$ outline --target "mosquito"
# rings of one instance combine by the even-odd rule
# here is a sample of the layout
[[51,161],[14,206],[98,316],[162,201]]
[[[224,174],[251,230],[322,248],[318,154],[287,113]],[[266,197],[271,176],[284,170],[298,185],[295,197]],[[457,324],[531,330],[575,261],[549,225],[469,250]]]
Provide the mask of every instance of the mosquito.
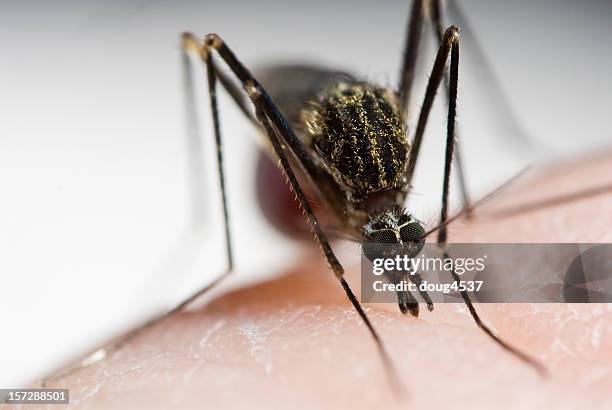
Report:
[[[272,156],[277,159],[331,269],[353,307],[370,333],[387,369],[394,367],[382,339],[346,280],[344,268],[336,256],[320,220],[307,199],[306,192],[315,196],[334,219],[333,228],[360,243],[377,243],[421,246],[429,235],[437,231],[437,243],[444,247],[447,241],[447,224],[465,215],[487,197],[470,204],[461,163],[461,156],[456,147],[457,130],[455,125],[460,51],[460,29],[453,25],[443,30],[444,18],[440,0],[414,0],[409,15],[400,82],[397,89],[386,88],[341,72],[309,66],[280,66],[272,70],[274,81],[260,82],[240,60],[222,37],[214,33],[206,35],[202,41],[189,32],[182,35],[183,63],[188,106],[194,108],[191,57],[200,58],[206,67],[208,90],[211,107],[224,221],[227,270],[210,284],[195,293],[169,312],[129,332],[81,362],[80,367],[87,366],[121,347],[125,342],[165,318],[183,309],[231,274],[234,267],[223,160],[224,155],[216,85],[221,84],[248,119],[264,134]],[[404,208],[416,167],[429,115],[438,89],[444,81],[448,105],[440,220],[437,226],[427,231],[418,219]],[[422,29],[425,23],[431,24],[439,44],[414,132],[410,134],[406,125]],[[541,363],[499,338],[480,318],[467,293],[463,291],[461,296],[476,324],[498,345],[542,374],[547,372]],[[464,210],[450,218],[448,214],[451,165],[456,160]],[[398,295],[399,310],[404,314],[419,315],[419,302],[408,292]],[[234,79],[218,69],[217,57],[229,68]],[[425,292],[422,297],[433,311],[433,303]],[[412,280],[419,281],[420,275],[410,275]],[[460,278],[453,272],[454,281]]]

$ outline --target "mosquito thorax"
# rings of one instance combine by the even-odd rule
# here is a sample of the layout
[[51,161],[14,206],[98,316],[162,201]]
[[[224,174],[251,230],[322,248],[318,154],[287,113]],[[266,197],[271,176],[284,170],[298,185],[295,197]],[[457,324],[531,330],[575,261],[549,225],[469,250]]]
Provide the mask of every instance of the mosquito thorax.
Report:
[[388,190],[404,189],[406,185],[405,173],[409,147],[405,125],[394,93],[388,89],[364,82],[336,82],[319,93],[318,100],[310,103],[301,113],[301,121],[307,135],[307,142],[339,186],[343,188],[348,200],[355,203],[359,203],[365,200],[373,193]]

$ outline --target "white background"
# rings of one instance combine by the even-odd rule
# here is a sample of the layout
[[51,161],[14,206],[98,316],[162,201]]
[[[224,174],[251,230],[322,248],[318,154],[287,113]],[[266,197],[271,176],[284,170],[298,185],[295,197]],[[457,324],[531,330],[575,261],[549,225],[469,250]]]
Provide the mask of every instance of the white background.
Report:
[[[112,2],[2,2],[0,6],[0,260],[0,388],[19,387],[133,325],[169,307],[223,270],[224,254],[207,105],[200,105],[207,144],[195,154],[186,137],[181,89],[179,34],[188,29],[199,35],[218,31],[248,66],[291,60],[317,62],[350,70],[382,84],[396,85],[409,1],[383,2],[182,2],[133,0]],[[463,1],[463,8],[525,134],[535,143],[530,149],[516,142],[520,138],[488,82],[483,83],[470,43],[462,43],[460,118],[469,179],[474,194],[486,191],[525,163],[607,146],[610,140],[609,117],[612,89],[608,75],[612,59],[612,2],[524,1],[509,2]],[[254,131],[224,95],[221,101],[230,200],[238,273],[228,287],[281,272],[299,248],[265,224],[253,196]],[[441,181],[445,104],[436,105],[426,137],[416,188],[408,206],[421,220],[435,221]],[[424,82],[433,57],[431,46],[418,73],[419,85],[410,121],[414,124]],[[204,164],[206,184],[193,177],[198,164]]]

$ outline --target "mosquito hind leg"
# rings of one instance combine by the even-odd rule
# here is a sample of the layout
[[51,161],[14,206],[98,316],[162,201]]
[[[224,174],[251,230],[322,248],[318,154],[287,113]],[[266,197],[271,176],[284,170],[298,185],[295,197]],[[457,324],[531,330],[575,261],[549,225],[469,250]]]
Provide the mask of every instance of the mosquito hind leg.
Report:
[[[459,47],[458,37],[454,39],[450,49],[451,58],[450,67],[449,100],[445,158],[441,215],[437,243],[442,246],[445,246],[447,242],[447,234],[448,202],[451,165],[453,157],[453,151],[455,143],[455,124],[458,81]],[[501,347],[521,360],[534,368],[542,375],[547,375],[546,369],[541,363],[523,352],[510,345],[501,339],[483,322],[475,309],[467,291],[460,291],[463,300],[476,324]],[[462,280],[452,268],[451,273],[454,280],[458,283]],[[444,259],[450,259],[448,252],[444,251],[443,254]]]

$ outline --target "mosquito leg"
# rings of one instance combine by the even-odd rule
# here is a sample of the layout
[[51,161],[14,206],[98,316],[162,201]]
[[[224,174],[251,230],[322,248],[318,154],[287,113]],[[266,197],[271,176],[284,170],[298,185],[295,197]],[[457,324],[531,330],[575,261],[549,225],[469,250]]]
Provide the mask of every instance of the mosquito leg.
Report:
[[428,83],[420,114],[418,120],[414,138],[412,140],[406,172],[408,183],[410,185],[414,172],[419,154],[423,136],[436,93],[443,77],[446,64],[451,47],[458,42],[459,30],[456,26],[451,26],[445,32],[437,54],[434,63]]
[[448,203],[450,179],[451,167],[455,143],[455,129],[456,107],[458,80],[459,48],[459,42],[455,41],[451,49],[450,79],[449,80],[449,99],[447,125],[447,132],[444,171],[442,201],[440,222],[441,226],[438,232],[438,243],[446,243],[447,237],[447,231],[446,220],[448,216]]
[[[424,17],[424,0],[413,0],[412,6],[409,17],[409,21],[404,51],[404,58],[400,74],[399,96],[400,110],[405,118],[407,114],[412,88],[417,60]],[[463,208],[469,209],[470,201],[466,181],[464,174],[463,164],[459,149],[457,149],[456,156],[459,183],[462,195]],[[439,12],[439,0],[433,0],[432,11],[435,29],[439,43],[443,42],[443,30]],[[448,98],[448,86],[446,86],[447,96]]]
[[[455,137],[457,141],[455,147],[454,158],[456,162],[457,175],[462,199],[462,208],[469,211],[471,205],[467,185],[463,163],[463,157],[461,153],[460,144],[457,142],[463,141],[461,140],[458,128],[455,131]],[[431,8],[430,13],[433,27],[436,38],[439,43],[442,43],[444,33],[443,24],[443,9],[440,0],[431,0]],[[447,103],[450,103],[450,81],[448,72],[445,71],[445,91]],[[467,215],[470,215],[468,211]]]
[[[447,132],[444,173],[442,205],[441,210],[441,219],[437,242],[440,245],[446,245],[447,239],[447,232],[446,225],[448,214],[448,203],[449,185],[451,166],[455,141],[455,123],[458,80],[459,48],[459,44],[457,40],[451,47],[451,54],[449,92],[449,100]],[[460,291],[463,300],[477,325],[499,345],[504,349],[526,363],[534,367],[540,374],[545,375],[548,373],[541,363],[502,340],[483,322],[475,309],[467,291]],[[451,273],[454,279],[458,284],[461,279],[452,268]],[[444,251],[443,256],[445,259],[450,259],[448,252]]]
[[424,0],[413,0],[412,7],[409,16],[403,55],[404,57],[400,73],[400,82],[398,90],[399,98],[400,110],[404,118],[406,118],[411,94],[420,42],[423,19],[423,8]]
[[[211,283],[198,290],[169,311],[155,318],[120,336],[101,348],[91,353],[74,365],[42,379],[40,383],[44,386],[51,381],[67,376],[90,366],[116,352],[128,342],[165,319],[184,309],[194,301],[211,290],[230,274],[233,268],[233,262],[226,195],[220,130],[217,115],[213,115],[215,130],[215,138],[217,145],[217,159],[223,206],[225,230],[225,238],[227,254],[227,270]],[[195,108],[195,99],[193,89],[191,66],[188,55],[184,52],[182,59],[184,90],[186,105],[186,120],[189,131],[198,141],[200,131]],[[213,81],[210,94],[211,104],[214,114],[217,110],[216,95]]]
[[233,262],[231,242],[231,237],[229,221],[229,214],[227,202],[225,179],[223,165],[223,149],[218,111],[216,88],[216,71],[213,65],[212,56],[209,57],[207,66],[208,88],[211,106],[217,155],[217,159],[218,173],[221,192],[224,221],[225,237],[227,254],[228,268],[227,274],[231,272],[233,268]]
[[211,58],[211,63],[214,70],[219,81],[245,116],[255,125],[259,127],[259,124],[249,108],[243,92],[237,85],[233,82],[221,71],[217,69],[216,64]]
[[[472,302],[467,291],[460,291],[463,300],[476,324],[482,330],[501,347],[535,369],[540,375],[544,377],[548,376],[548,370],[537,360],[520,350],[510,345],[495,334],[489,326],[483,323]],[[451,271],[453,278],[456,282],[460,282],[460,277],[455,272],[453,268]],[[449,259],[450,257],[448,253],[444,251],[443,255],[445,259]]]
[[376,343],[387,370],[391,372],[392,380],[397,383],[395,371],[389,356],[380,337],[344,277],[344,269],[335,255],[328,240],[307,200],[284,150],[289,149],[304,169],[308,177],[313,178],[314,165],[309,159],[306,149],[295,135],[265,90],[236,57],[232,51],[218,35],[210,34],[206,36],[202,46],[192,34],[183,34],[183,46],[185,50],[192,50],[198,53],[207,65],[210,91],[214,92],[215,87],[214,75],[215,71],[211,61],[211,52],[215,51],[222,58],[239,80],[254,105],[256,117],[263,127],[290,185],[314,232],[317,241],[321,247],[326,259],[345,292],[347,297],[366,326]]

